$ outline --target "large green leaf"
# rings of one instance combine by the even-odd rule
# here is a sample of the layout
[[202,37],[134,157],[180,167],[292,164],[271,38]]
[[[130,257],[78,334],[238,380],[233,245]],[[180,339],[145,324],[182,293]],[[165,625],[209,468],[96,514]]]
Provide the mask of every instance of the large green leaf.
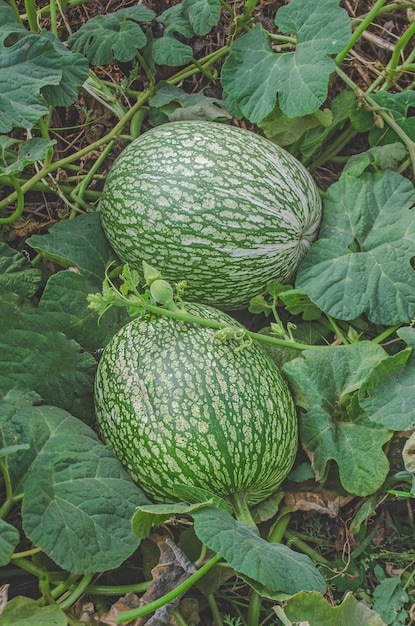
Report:
[[195,33],[200,36],[204,36],[218,23],[220,16],[221,4],[219,0],[183,0],[182,5],[183,12],[187,17]]
[[40,270],[34,268],[23,254],[11,248],[6,244],[0,242],[0,302],[6,300],[18,302],[23,302],[30,299],[36,292],[39,287],[41,279],[41,274]]
[[373,174],[367,172],[357,178],[346,173],[328,189],[324,202],[324,216],[318,241],[313,246],[301,265],[297,275],[296,286],[304,289],[315,304],[324,312],[338,319],[349,320],[354,319],[364,313],[373,323],[389,325],[409,322],[415,315],[415,272],[411,264],[415,247],[415,223],[411,209],[415,202],[415,191],[412,182],[395,172],[387,170]]
[[[7,467],[14,495],[22,495],[25,481],[35,461],[45,445],[54,434],[57,429],[65,427],[65,423],[71,416],[66,412],[56,407],[34,404],[40,402],[40,397],[32,392],[25,392],[17,390],[11,390],[0,400],[0,447],[5,448],[15,445],[19,445],[20,449],[6,456],[3,461]],[[79,429],[81,433],[83,425],[80,421]]]
[[9,133],[14,127],[31,128],[44,115],[48,113],[48,104],[59,106],[69,106],[77,99],[78,88],[88,77],[88,63],[82,55],[72,53],[51,33],[44,31],[38,34],[28,33],[22,25],[17,23],[14,13],[0,1],[0,65],[0,109],[2,113],[0,120],[0,133]]
[[0,148],[2,148],[7,141],[7,148],[14,144],[18,144],[18,151],[4,150],[0,156],[0,174],[10,175],[20,173],[27,166],[39,160],[43,160],[47,155],[49,150],[56,142],[55,140],[49,140],[36,137],[30,139],[24,142],[17,141],[1,135],[0,140]]
[[399,431],[412,430],[415,426],[415,328],[406,327],[396,331],[400,338],[407,344],[409,348],[381,362],[374,367],[370,375],[362,386],[359,393],[359,402],[369,419],[392,430]]
[[41,396],[44,402],[72,411],[86,419],[88,411],[84,406],[84,401],[92,397],[93,384],[96,370],[96,361],[93,356],[83,351],[80,345],[67,337],[61,332],[59,316],[42,314],[35,309],[19,310],[7,303],[0,308],[0,321],[3,331],[0,335],[0,392],[5,393],[14,388],[30,391],[34,390]]
[[69,106],[74,103],[78,96],[78,87],[82,85],[88,77],[89,71],[89,66],[87,60],[80,54],[74,52],[70,52],[65,45],[58,40],[53,34],[47,31],[41,31],[40,36],[45,38],[53,45],[53,54],[59,59],[61,68],[62,76],[58,84],[47,85],[41,90],[49,105],[56,106]]
[[6,605],[1,616],[1,626],[16,626],[20,625],[29,626],[67,626],[68,620],[65,614],[56,604],[40,607],[35,599],[20,596],[12,598]]
[[59,411],[60,422],[54,428],[38,455],[25,482],[22,512],[24,530],[29,539],[66,571],[84,574],[112,569],[120,565],[138,547],[139,541],[131,529],[131,519],[137,505],[149,502],[141,490],[133,483],[119,461],[108,447],[104,446],[93,431],[79,420],[66,413],[64,420]]
[[269,115],[257,125],[263,130],[266,137],[281,146],[285,146],[296,142],[309,130],[315,128],[328,127],[332,124],[333,118],[331,111],[327,108],[323,110],[318,109],[314,112],[297,118],[290,118],[283,113],[277,105]]
[[19,533],[17,529],[13,526],[4,520],[0,518],[0,568],[8,564],[13,553],[19,541]]
[[283,544],[271,544],[260,537],[256,528],[236,520],[224,509],[210,507],[200,509],[193,512],[195,532],[201,541],[210,549],[223,556],[226,560],[236,571],[261,585],[272,592],[278,591],[293,594],[303,589],[325,592],[325,582],[309,557],[293,551]]
[[253,28],[245,35],[233,43],[230,54],[222,68],[221,79],[223,88],[237,104],[242,113],[252,122],[260,122],[274,109],[277,95],[280,110],[289,117],[298,117],[310,114],[319,108],[327,96],[329,75],[334,71],[334,63],[329,55],[339,52],[348,42],[351,30],[350,21],[346,11],[338,6],[338,0],[321,0],[317,3],[311,3],[307,0],[292,0],[289,4],[278,9],[275,22],[282,32],[296,36],[295,52],[275,53],[268,37],[262,26],[258,25]]
[[153,40],[151,46],[152,55],[154,62],[160,65],[177,66],[185,65],[191,61],[193,57],[193,52],[192,47],[178,40],[175,35],[179,34],[188,39],[194,36],[194,32],[189,20],[182,10],[182,4],[178,4],[171,7],[165,11],[157,18],[157,22],[163,24],[164,28],[163,36]]
[[101,285],[106,268],[115,256],[105,236],[101,225],[99,211],[83,215],[71,220],[65,220],[55,224],[47,235],[33,235],[26,240],[28,244],[44,257],[55,262],[63,267],[77,267],[92,285]]
[[299,622],[306,623],[310,626],[356,626],[360,625],[369,626],[386,626],[379,614],[372,610],[363,602],[356,599],[349,593],[338,606],[331,606],[328,601],[319,594],[303,591],[289,598],[284,608],[284,612],[287,618],[295,623]]
[[194,119],[214,121],[220,118],[231,118],[230,114],[223,108],[223,102],[219,99],[206,97],[202,92],[192,93],[186,93],[181,89],[164,81],[159,81],[149,101],[150,107],[150,117],[153,125],[158,125],[169,121],[173,121]]
[[155,17],[155,12],[141,3],[131,7],[120,9],[113,13],[98,15],[90,19],[77,31],[69,37],[68,43],[72,50],[79,52],[86,56],[92,65],[100,65],[109,64],[114,58],[123,62],[131,61],[135,57],[137,50],[144,47],[148,41],[138,23],[150,21]]
[[84,275],[69,270],[58,272],[50,277],[43,292],[38,308],[38,312],[46,317],[55,317],[59,330],[64,333],[67,337],[76,341],[85,349],[91,352],[96,352],[103,349],[109,340],[125,323],[131,319],[126,309],[122,309],[115,307],[106,312],[99,322],[97,313],[88,308],[87,296],[91,291],[91,287]]
[[[382,448],[392,435],[392,431],[369,420],[357,402],[357,392],[376,365],[387,357],[386,352],[378,345],[365,340],[348,346],[329,347],[311,351],[305,351],[302,356],[284,365],[283,370],[290,381],[296,403],[302,410],[300,416],[300,435],[303,446],[312,460],[312,464],[317,480],[324,482],[327,477],[331,461],[335,461],[338,467],[341,484],[351,494],[364,496],[372,493],[380,487],[386,477],[389,467],[388,460]],[[370,450],[370,463],[368,463],[368,450]]]
[[54,46],[49,40],[32,33],[26,35],[10,46],[6,47],[4,43],[9,31],[0,29],[0,109],[3,113],[0,117],[0,133],[9,133],[13,127],[30,128],[38,121],[40,117],[48,113],[47,102],[40,92],[45,85],[58,85],[62,77],[61,63],[59,57],[54,54]]
[[99,327],[96,313],[88,309],[87,294],[101,286],[107,264],[113,257],[113,253],[103,233],[98,212],[57,224],[48,235],[31,237],[37,250],[65,266],[72,266],[75,271],[62,271],[50,277],[45,287],[38,307],[21,305],[38,289],[41,273],[30,265],[23,256],[4,245],[1,250],[0,268],[4,270],[0,279],[4,304],[0,309],[0,390],[3,394],[16,387],[28,391],[35,390],[45,402],[67,410],[87,421],[91,421],[93,414],[93,385],[96,368],[96,359],[85,350],[96,352],[103,348],[109,339],[126,321],[127,312],[112,310],[105,318]]

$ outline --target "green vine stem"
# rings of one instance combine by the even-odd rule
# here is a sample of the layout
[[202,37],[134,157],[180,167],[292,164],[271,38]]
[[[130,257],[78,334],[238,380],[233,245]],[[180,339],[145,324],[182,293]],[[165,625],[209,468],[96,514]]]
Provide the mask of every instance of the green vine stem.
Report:
[[[100,294],[92,294],[88,295],[89,307],[97,312],[102,316],[111,306],[134,308],[158,315],[161,315],[189,323],[192,323],[217,330],[233,331],[240,336],[241,330],[239,327],[231,328],[226,323],[197,316],[190,314],[183,310],[172,310],[148,303],[141,295],[129,296],[125,296],[114,290],[109,297],[110,301],[105,302],[105,297]],[[314,349],[318,350],[325,349],[326,345],[319,345],[305,344],[278,338],[246,330],[243,333],[243,338],[250,339],[282,347],[287,347],[300,350],[305,350]]]
[[392,335],[403,325],[400,324],[396,324],[398,325],[392,326],[387,328],[376,337],[372,339],[373,344],[374,343],[381,344]]
[[34,32],[38,32],[39,28],[38,29],[37,14],[34,0],[24,0],[24,4],[27,18],[30,30]]
[[[113,148],[116,140],[111,140],[104,149],[87,174],[77,187],[71,191],[70,195],[74,202],[79,203],[85,210],[90,210],[89,205],[85,203],[84,196],[88,186],[92,180],[94,176]],[[71,217],[75,215],[73,214]]]
[[90,584],[86,587],[85,592],[90,595],[103,596],[120,596],[124,595],[128,593],[143,593],[151,586],[152,582],[150,581],[146,581],[140,583],[128,585],[113,585],[115,586],[106,585]]
[[14,175],[10,175],[9,179],[15,190],[15,199],[17,199],[17,206],[14,212],[9,216],[5,218],[0,218],[0,224],[10,224],[14,222],[22,215],[24,208],[24,193],[22,187]]
[[217,604],[216,599],[213,593],[208,594],[206,598],[208,602],[211,613],[215,622],[216,626],[223,626],[223,621]]
[[[37,183],[34,183],[30,190],[38,192],[43,193],[45,192],[57,194],[57,189],[41,181]],[[101,192],[94,190],[90,190],[86,189],[83,194],[86,199],[92,202],[96,202],[101,197]],[[61,191],[69,195],[72,193],[73,189],[70,185],[67,185],[59,183],[59,187]],[[5,186],[9,186],[13,187],[10,176],[1,176],[0,179],[1,183]],[[15,179],[20,186],[24,185],[27,182],[26,179],[16,177]]]
[[271,529],[268,538],[269,543],[281,543],[290,520],[291,516],[290,510],[285,507],[282,508],[277,520]]
[[58,606],[64,611],[68,609],[84,594],[86,589],[93,578],[94,574],[92,573],[83,576],[73,591],[62,600],[57,601]]
[[388,89],[393,86],[398,76],[397,69],[401,54],[404,48],[415,34],[415,22],[412,22],[408,27],[404,33],[395,45],[390,61],[385,71],[386,76],[387,80],[381,89]]
[[38,547],[35,547],[21,552],[17,552],[12,555],[11,558],[12,559],[22,558],[26,558],[42,552],[42,549]]
[[[205,71],[218,60],[230,52],[230,45],[227,45],[216,51],[208,55],[202,59],[198,61],[199,66],[203,67]],[[171,77],[165,81],[171,84],[177,84],[189,77],[200,71],[193,63]]]
[[286,530],[284,534],[284,538],[286,539],[287,543],[295,546],[304,554],[310,557],[314,562],[323,564],[327,564],[328,560],[310,546],[305,542],[297,537],[295,533],[290,531]]
[[0,519],[4,519],[7,514],[15,502],[13,495],[12,485],[11,482],[10,475],[6,466],[1,459],[0,462],[0,472],[3,476],[4,486],[6,495],[5,500],[0,508]]
[[117,624],[122,624],[139,618],[143,616],[148,615],[175,599],[187,591],[209,571],[223,558],[217,554],[208,561],[185,581],[179,585],[174,589],[160,598],[142,607],[135,609],[120,612],[117,619]]
[[17,24],[23,25],[23,22],[20,16],[18,8],[16,4],[15,0],[9,0],[9,4],[15,15],[16,21],[19,23]]
[[51,25],[50,23],[51,32],[58,38],[57,16],[57,11],[56,0],[49,0],[50,8],[50,17]]
[[58,598],[64,594],[69,589],[74,586],[80,577],[78,574],[69,574],[65,580],[57,584],[55,588],[51,590],[51,597],[54,599]]
[[[232,504],[235,516],[237,520],[250,526],[257,527],[249,508],[246,495],[238,493],[233,495],[230,499]],[[255,589],[252,588],[248,606],[247,621],[247,626],[258,626],[259,622],[260,614],[262,603],[262,598]]]
[[336,65],[340,65],[343,62],[347,55],[373,20],[378,16],[380,10],[383,6],[387,0],[378,0],[373,7],[366,15],[359,25],[353,33],[346,47],[335,57],[335,61]]
[[0,202],[0,211],[16,201],[19,192],[24,194],[31,189],[33,185],[43,180],[49,174],[56,170],[65,168],[68,165],[78,160],[84,156],[106,144],[120,134],[125,126],[139,109],[145,104],[151,95],[153,89],[149,89],[144,91],[133,106],[112,129],[109,133],[75,153],[44,167],[12,193]]
[[340,68],[336,68],[336,71],[345,84],[352,88],[371,110],[376,112],[389,126],[395,132],[405,145],[408,151],[413,170],[415,171],[415,143],[405,132],[402,128],[386,110],[382,108],[366,93],[357,86]]

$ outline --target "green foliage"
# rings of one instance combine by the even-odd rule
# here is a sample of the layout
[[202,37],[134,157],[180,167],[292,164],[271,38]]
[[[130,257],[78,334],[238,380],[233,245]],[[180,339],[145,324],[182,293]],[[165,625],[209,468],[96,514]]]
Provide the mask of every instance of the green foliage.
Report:
[[394,431],[402,431],[414,429],[415,424],[415,413],[413,400],[414,396],[414,382],[413,375],[415,363],[415,356],[413,350],[415,346],[415,328],[403,327],[397,331],[397,335],[408,345],[407,349],[400,352],[375,366],[370,375],[365,381],[359,392],[359,402],[369,419]]
[[160,81],[154,91],[152,96],[149,101],[150,109],[150,118],[153,125],[158,125],[170,121],[176,121],[190,119],[197,119],[211,121],[228,119],[232,116],[224,109],[224,104],[221,100],[214,98],[210,98],[201,93],[187,93],[175,86],[164,81]]
[[198,537],[206,546],[225,557],[227,561],[242,577],[259,584],[256,588],[260,588],[264,597],[270,592],[280,591],[291,595],[302,589],[315,590],[324,593],[326,584],[309,557],[297,553],[282,544],[270,544],[260,537],[256,528],[252,526],[234,519],[228,512],[223,509],[206,507],[193,512],[195,531]]
[[137,504],[148,501],[131,480],[113,453],[98,440],[96,434],[79,420],[52,407],[42,407],[35,411],[41,414],[49,408],[48,415],[42,415],[51,433],[38,455],[25,482],[22,512],[24,530],[27,536],[61,567],[69,572],[87,574],[114,568],[120,565],[135,551],[139,542],[131,530],[131,518]]
[[[384,444],[391,438],[393,432],[369,420],[358,403],[357,392],[376,366],[388,357],[382,348],[376,344],[362,341],[348,346],[332,347],[317,351],[306,351],[303,356],[285,364],[283,370],[288,377],[294,390],[295,403],[303,409],[300,419],[300,434],[303,445],[313,459],[312,466],[318,480],[324,482],[328,474],[330,462],[335,461],[338,467],[341,483],[345,490],[352,494],[367,495],[377,490],[385,480],[389,467],[388,461],[383,449]],[[367,449],[371,449],[371,464],[367,464]]]
[[196,35],[202,36],[208,34],[213,26],[215,26],[218,22],[220,17],[221,3],[217,0],[183,0],[182,5],[182,12],[188,19]]
[[[101,613],[105,608],[98,594],[106,593],[106,606],[127,591],[144,592],[157,558],[146,537],[169,533],[198,568],[178,589],[174,582],[174,565],[160,564],[172,589],[158,588],[158,609],[195,586],[191,596],[206,595],[212,614],[201,620],[234,626],[261,623],[390,626],[409,623],[413,587],[414,529],[410,515],[415,493],[414,383],[415,313],[413,185],[415,162],[414,92],[411,86],[415,25],[405,3],[366,2],[368,13],[350,16],[337,0],[292,0],[279,8],[249,1],[228,4],[218,0],[184,0],[157,15],[143,3],[94,17],[79,28],[79,9],[74,2],[0,2],[0,564],[0,576],[11,588],[0,618],[2,626],[28,625],[59,626],[75,623],[85,590]],[[129,267],[121,268],[102,231],[96,208],[103,180],[121,146],[151,126],[190,119],[230,123],[233,117],[300,158],[323,189],[324,217],[319,236],[300,269],[295,285],[269,285],[249,306],[253,329],[268,324],[259,334],[249,330],[237,341],[237,326],[212,325],[212,341],[234,341],[238,350],[257,340],[284,370],[297,400],[301,450],[282,490],[234,518],[228,503],[208,491],[189,486],[175,491],[180,505],[152,505],[94,431],[93,383],[98,359],[107,342],[133,314],[177,315],[186,291],[148,272],[145,285]],[[40,221],[45,208],[54,224],[46,235],[41,223],[30,238],[20,234],[32,218]],[[339,494],[353,504],[331,520],[320,512],[338,501]],[[284,491],[295,491],[298,513],[291,513]],[[70,218],[61,221],[52,198],[58,198]],[[362,61],[368,41],[378,57]],[[386,19],[396,26],[389,40],[385,29]],[[211,320],[193,317],[192,323],[210,326]],[[151,603],[134,611],[155,611]],[[390,49],[377,46],[379,34]],[[350,544],[339,534],[345,525]],[[330,603],[321,595],[328,586]]]
[[311,300],[324,312],[338,319],[352,320],[365,313],[369,320],[377,324],[390,325],[400,323],[409,323],[415,314],[415,272],[411,264],[415,238],[415,227],[411,211],[415,200],[414,187],[410,181],[393,171],[385,170],[374,174],[366,173],[357,178],[346,172],[329,189],[324,200],[324,216],[318,240],[304,261],[297,276],[296,286],[305,289]]
[[385,623],[377,613],[368,607],[364,603],[357,600],[350,594],[347,595],[339,606],[333,607],[323,598],[319,595],[315,593],[300,592],[288,600],[287,605],[284,609],[284,612],[287,617],[295,622],[301,620],[304,615],[307,615],[310,626],[319,626],[324,623],[327,626],[349,626],[352,624],[365,624],[365,626],[385,626]]
[[41,117],[48,113],[48,104],[55,106],[70,106],[77,98],[79,86],[85,81],[88,75],[88,64],[82,55],[70,53],[65,46],[50,33],[43,31],[39,34],[29,33],[17,23],[13,13],[3,0],[0,1],[1,14],[5,15],[5,21],[0,27],[0,105],[2,112],[0,123],[0,133],[9,133],[13,127],[32,128]]
[[403,588],[399,577],[389,578],[384,577],[375,589],[373,595],[374,603],[374,607],[387,625],[397,626],[405,624],[407,616],[404,606],[409,600],[408,595]]
[[52,605],[40,607],[34,599],[19,596],[14,598],[8,603],[1,616],[2,626],[14,626],[20,623],[29,626],[67,626],[68,620],[64,612],[56,605]]
[[138,23],[152,21],[156,14],[152,10],[140,4],[127,8],[120,9],[114,13],[103,15],[98,15],[88,21],[75,33],[69,37],[68,42],[71,49],[82,54],[94,65],[102,65],[110,63],[113,58],[123,62],[131,61],[135,56],[137,50],[143,48],[147,42],[146,37]]
[[225,63],[222,72],[222,85],[225,92],[230,95],[244,116],[252,122],[260,122],[274,109],[277,94],[280,109],[289,118],[301,117],[314,113],[323,103],[327,95],[329,77],[334,69],[334,61],[328,56],[341,51],[350,38],[350,21],[345,10],[339,8],[337,0],[325,0],[311,6],[302,0],[292,0],[288,5],[279,9],[275,21],[281,32],[297,35],[293,42],[295,48],[294,52],[274,53],[271,42],[263,28],[258,24],[243,37],[233,43],[230,54]]
[[[138,541],[131,531],[130,520],[136,505],[148,501],[137,486],[131,481],[118,460],[100,441],[95,433],[78,419],[54,406],[33,405],[34,401],[40,402],[40,397],[14,391],[8,393],[1,402],[0,437],[0,446],[7,448],[13,442],[19,441],[21,449],[6,456],[5,467],[15,496],[23,495],[22,515],[24,532],[57,563],[69,572],[87,573],[115,568],[137,548]],[[10,525],[2,524],[1,542],[17,542]]]
[[20,538],[19,532],[15,527],[4,520],[0,519],[0,568],[8,564],[19,542]]
[[[23,142],[12,139],[5,136],[0,136],[1,157],[0,166],[0,174],[8,175],[12,175],[20,173],[29,165],[35,162],[45,159],[50,148],[56,144],[55,140],[52,141],[36,137]],[[11,150],[10,147],[18,145],[18,151]]]

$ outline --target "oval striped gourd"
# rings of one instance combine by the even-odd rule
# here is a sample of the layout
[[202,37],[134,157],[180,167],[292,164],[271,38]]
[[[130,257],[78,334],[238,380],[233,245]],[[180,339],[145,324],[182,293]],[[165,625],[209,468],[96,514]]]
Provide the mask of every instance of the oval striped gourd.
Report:
[[321,201],[313,180],[302,164],[286,151],[255,133],[223,124],[195,121],[172,122],[155,128],[133,141],[116,160],[107,177],[100,202],[103,228],[112,246],[123,262],[140,271],[144,260],[158,269],[169,282],[187,280],[186,299],[207,303],[225,310],[243,308],[271,282],[289,282],[317,234],[321,213]]
[[[135,481],[154,499],[160,501],[175,501],[174,485],[190,485],[203,488],[222,496],[237,494],[251,503],[259,502],[276,490],[291,468],[297,448],[297,422],[294,404],[285,380],[262,348],[254,343],[235,350],[240,345],[235,339],[219,340],[212,329],[166,317],[147,315],[129,322],[113,337],[103,352],[96,375],[95,396],[97,420],[104,438],[112,447]],[[234,327],[238,324],[226,314],[205,305],[186,303],[188,313],[224,322]]]

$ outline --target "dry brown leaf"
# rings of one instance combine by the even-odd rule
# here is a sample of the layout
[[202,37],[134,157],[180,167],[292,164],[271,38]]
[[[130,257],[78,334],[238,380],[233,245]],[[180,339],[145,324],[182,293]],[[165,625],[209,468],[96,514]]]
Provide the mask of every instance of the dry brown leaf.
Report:
[[336,517],[338,514],[341,507],[348,503],[351,499],[351,497],[347,496],[346,497],[340,496],[328,490],[323,490],[319,493],[309,492],[287,492],[285,495],[284,504],[292,511],[296,511],[300,510],[305,511],[316,511],[321,514],[326,514],[332,517]]
[[[106,615],[101,616],[101,623],[110,626],[117,626],[117,621],[119,614],[124,611],[134,609],[140,607],[140,598],[136,594],[132,593],[127,593],[126,595],[120,598],[117,602],[112,605],[109,611]],[[136,626],[137,620],[129,622],[124,626]]]
[[[152,570],[153,582],[140,599],[134,594],[128,594],[116,602],[111,608],[107,615],[101,617],[102,623],[111,626],[115,626],[120,612],[144,606],[156,600],[174,589],[192,575],[197,570],[186,556],[174,543],[169,537],[154,534],[150,538],[160,549],[160,557],[159,562]],[[129,622],[127,626],[162,626],[168,624],[171,611],[179,604],[180,596],[171,602],[161,607],[151,615],[141,617],[134,621]]]
[[5,584],[5,585],[0,586],[0,615],[1,615],[6,605],[8,598],[8,590],[10,586],[9,584]]

